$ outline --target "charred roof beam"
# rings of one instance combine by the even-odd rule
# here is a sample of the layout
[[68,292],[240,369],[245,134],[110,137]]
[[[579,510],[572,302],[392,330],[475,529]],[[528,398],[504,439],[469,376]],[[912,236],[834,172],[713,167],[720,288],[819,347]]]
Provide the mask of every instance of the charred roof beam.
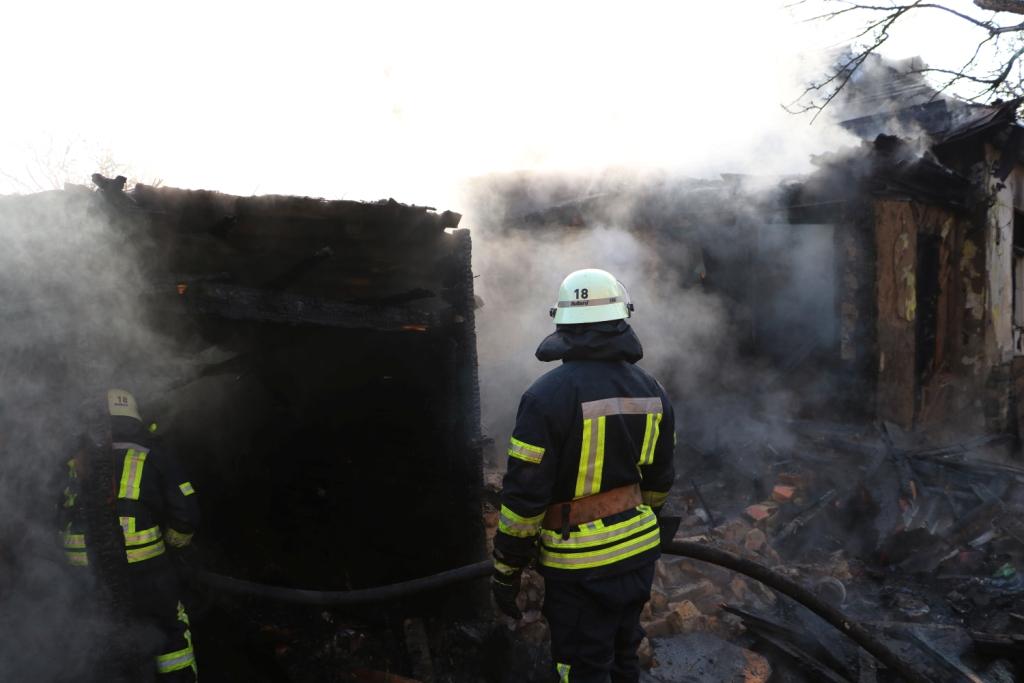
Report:
[[321,298],[222,283],[204,282],[189,287],[181,296],[189,309],[197,314],[235,320],[281,324],[369,330],[385,332],[424,332],[440,327],[444,322],[442,314],[402,305],[377,306],[344,303]]

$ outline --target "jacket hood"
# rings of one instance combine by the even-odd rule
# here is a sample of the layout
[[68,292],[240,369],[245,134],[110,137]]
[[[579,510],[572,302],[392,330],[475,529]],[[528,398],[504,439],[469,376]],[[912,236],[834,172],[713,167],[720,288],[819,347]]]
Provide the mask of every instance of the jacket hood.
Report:
[[111,435],[113,441],[139,441],[140,437],[144,437],[147,433],[141,422],[132,418],[121,416],[113,416],[110,418],[111,426]]
[[536,357],[543,362],[559,360],[568,361],[582,360],[623,361],[634,363],[643,357],[642,345],[634,331],[625,320],[573,325],[559,325],[555,332],[546,337],[540,344],[536,352]]

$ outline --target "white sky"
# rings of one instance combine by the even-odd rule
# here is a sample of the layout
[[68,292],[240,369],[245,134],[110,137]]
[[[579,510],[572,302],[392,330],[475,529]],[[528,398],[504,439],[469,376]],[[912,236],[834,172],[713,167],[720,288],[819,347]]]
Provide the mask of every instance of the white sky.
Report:
[[[680,2],[272,2],[7,3],[0,22],[0,64],[4,64],[0,117],[0,192],[20,191],[67,155],[73,177],[86,178],[100,157],[109,156],[142,181],[244,194],[282,193],[356,199],[393,198],[457,210],[463,180],[493,171],[526,169],[659,168],[706,176],[724,171],[775,172],[806,170],[807,156],[844,140],[824,120],[812,125],[783,113],[779,105],[795,95],[794,74],[851,33],[851,26],[799,23],[775,0]],[[889,55],[923,54],[932,63],[960,57],[976,37],[960,23],[925,13],[895,33]],[[968,11],[970,1],[950,2]]]

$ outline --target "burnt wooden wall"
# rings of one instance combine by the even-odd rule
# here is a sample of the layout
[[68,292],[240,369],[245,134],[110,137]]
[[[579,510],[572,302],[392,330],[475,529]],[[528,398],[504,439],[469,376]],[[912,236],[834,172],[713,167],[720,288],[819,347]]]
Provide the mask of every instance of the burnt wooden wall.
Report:
[[913,425],[916,387],[915,368],[916,264],[917,234],[916,225],[908,202],[881,200],[875,204],[875,223],[878,362],[877,405],[878,416],[908,428]]
[[980,427],[983,421],[978,400],[983,390],[977,379],[984,339],[979,313],[983,313],[983,257],[968,219],[944,208],[901,199],[877,199],[874,204],[877,328],[877,416],[908,428],[915,426]]

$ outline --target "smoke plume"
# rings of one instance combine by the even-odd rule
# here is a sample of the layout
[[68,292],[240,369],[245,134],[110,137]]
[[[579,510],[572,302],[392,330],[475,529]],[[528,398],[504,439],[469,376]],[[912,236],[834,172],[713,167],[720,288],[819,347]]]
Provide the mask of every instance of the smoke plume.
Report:
[[86,680],[104,651],[104,609],[93,602],[87,573],[68,566],[57,536],[57,512],[66,471],[81,425],[76,424],[82,402],[104,400],[107,388],[120,385],[144,397],[172,373],[173,360],[159,336],[151,331],[137,300],[149,283],[143,257],[145,238],[118,219],[101,194],[79,187],[66,192],[46,192],[27,197],[0,197],[0,284],[3,333],[0,337],[0,681]]

